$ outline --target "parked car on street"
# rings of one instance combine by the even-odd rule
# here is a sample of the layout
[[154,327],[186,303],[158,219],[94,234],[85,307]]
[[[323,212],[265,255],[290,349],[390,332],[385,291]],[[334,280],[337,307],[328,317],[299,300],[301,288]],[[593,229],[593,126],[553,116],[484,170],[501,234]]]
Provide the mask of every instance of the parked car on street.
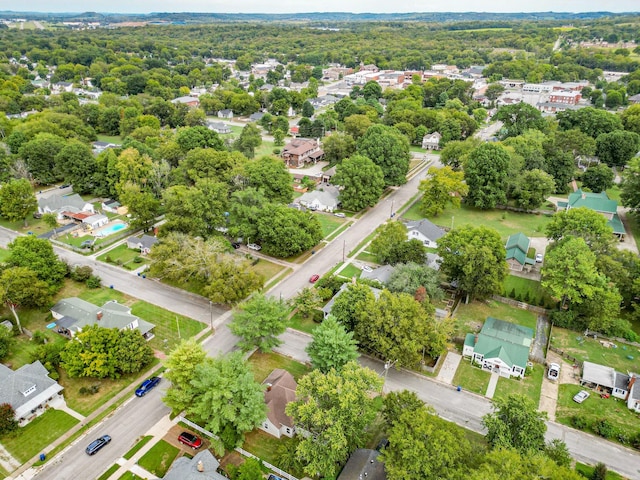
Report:
[[195,450],[202,446],[202,441],[200,438],[193,434],[185,431],[181,433],[178,437],[178,441],[190,447]]
[[139,397],[143,397],[146,393],[155,387],[160,383],[160,377],[151,377],[143,382],[140,386],[135,392],[135,395]]
[[247,245],[248,248],[253,250],[257,251],[261,250],[261,246],[257,244],[253,243],[251,243]]
[[587,391],[583,390],[582,390],[573,397],[573,400],[577,403],[583,403],[590,395]]
[[320,278],[318,274],[315,274],[311,276],[309,281],[311,282],[309,283],[314,283]]
[[86,448],[86,453],[91,456],[96,453],[111,441],[111,437],[108,435],[103,435],[89,444]]

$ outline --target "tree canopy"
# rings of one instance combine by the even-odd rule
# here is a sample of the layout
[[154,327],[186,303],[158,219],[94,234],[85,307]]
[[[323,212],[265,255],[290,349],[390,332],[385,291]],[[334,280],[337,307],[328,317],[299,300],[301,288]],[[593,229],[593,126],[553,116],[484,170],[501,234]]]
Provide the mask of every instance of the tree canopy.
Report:
[[231,332],[241,338],[238,345],[242,350],[247,351],[257,347],[262,352],[267,352],[282,343],[277,337],[285,331],[289,312],[288,306],[280,300],[266,296],[261,293],[255,293],[251,298],[245,301],[238,306],[229,325]]

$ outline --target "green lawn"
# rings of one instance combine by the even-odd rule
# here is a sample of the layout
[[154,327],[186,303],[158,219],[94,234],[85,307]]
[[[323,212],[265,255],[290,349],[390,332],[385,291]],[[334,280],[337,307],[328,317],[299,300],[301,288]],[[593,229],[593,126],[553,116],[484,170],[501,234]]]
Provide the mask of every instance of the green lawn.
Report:
[[[263,156],[274,156],[273,151],[275,147],[273,141],[267,141],[263,139],[262,144],[255,149],[255,154],[254,158],[259,158]],[[281,149],[284,147],[277,147]]]
[[[242,448],[255,455],[261,459],[275,466],[279,465],[279,448],[285,449],[290,451],[294,449],[297,444],[297,440],[285,437],[278,439],[260,430],[256,429],[247,434]],[[303,478],[303,472],[290,471],[290,473],[299,478]]]
[[536,327],[537,317],[535,313],[529,311],[516,308],[506,304],[491,300],[484,302],[475,301],[468,304],[461,303],[456,311],[454,319],[454,326],[456,334],[463,334],[467,333],[471,330],[475,331],[477,326],[483,324],[485,319],[490,316],[506,321],[531,328],[535,331]]
[[581,333],[553,326],[551,338],[551,345],[565,352],[581,361],[585,360],[611,367],[620,372],[634,371],[638,371],[638,360],[640,357],[640,348],[619,344],[617,348],[608,348],[604,346],[596,339],[583,337]]
[[306,318],[301,315],[297,312],[289,321],[288,327],[307,333],[312,334],[314,329],[318,326],[322,319],[323,315],[322,311],[318,310],[314,315],[313,318]]
[[149,435],[145,436],[131,448],[128,452],[123,455],[123,459],[124,458],[128,460],[132,458],[135,454],[137,452],[153,438],[153,436]]
[[359,278],[361,274],[362,270],[354,265],[352,264],[348,264],[344,269],[340,271],[338,275],[348,278],[357,277]]
[[98,141],[99,141],[111,143],[116,144],[120,144],[122,143],[122,139],[119,135],[115,136],[111,136],[103,134],[99,134],[97,135]]
[[257,273],[263,276],[266,283],[271,279],[282,272],[286,267],[263,259],[259,259],[258,263],[250,268]]
[[[586,465],[576,461],[575,471],[579,473],[587,479],[591,478],[595,468],[594,466]],[[608,480],[624,480],[626,479],[614,471],[608,470],[605,479]]]
[[127,471],[121,476],[120,476],[118,480],[146,480],[129,471]]
[[141,467],[153,474],[161,478],[165,475],[172,463],[179,453],[179,449],[176,447],[163,440],[161,440],[156,444],[143,456],[137,462]]
[[309,373],[311,369],[308,366],[284,356],[276,353],[262,353],[257,351],[249,357],[248,362],[254,374],[255,379],[260,382],[264,381],[273,370],[278,368],[283,369],[291,373],[296,380]]
[[[504,283],[503,294],[512,298],[519,298],[526,303],[534,305],[539,305],[539,300],[542,299],[548,306],[554,302],[543,289],[539,281],[524,278],[513,275],[508,275]],[[511,297],[511,292],[515,290],[515,296]]]
[[45,413],[32,421],[24,427],[1,438],[0,443],[19,461],[23,463],[38,454],[47,446],[78,423],[80,421],[65,412],[53,409],[48,409]]
[[115,473],[120,467],[120,465],[116,464],[114,464],[107,470],[101,475],[96,479],[99,480],[108,480],[114,472]]
[[0,248],[0,263],[5,262],[10,255],[10,251],[6,249],[2,248]]
[[359,260],[366,262],[373,263],[377,263],[377,257],[369,252],[363,251],[363,252],[358,255],[357,255],[356,259]]
[[11,222],[0,217],[0,226],[25,234],[31,232],[36,235],[47,232],[51,230],[42,219],[35,219],[31,216],[27,218],[27,227],[24,226],[24,221]]
[[317,213],[313,216],[318,219],[322,228],[323,238],[327,237],[342,225],[346,220],[332,215],[333,214],[321,213]]
[[470,361],[466,360],[461,361],[454,377],[453,381],[453,385],[460,386],[464,389],[481,395],[485,395],[490,379],[490,372],[484,371],[480,368],[471,365]]
[[[509,235],[520,232],[530,237],[545,237],[544,228],[550,222],[551,216],[522,213],[503,210],[482,210],[467,206],[463,204],[460,209],[448,208],[437,217],[426,217],[437,225],[450,228],[453,223],[454,228],[466,225],[476,226],[481,225],[495,229],[505,241]],[[425,218],[419,211],[419,202],[418,201],[401,216],[406,220],[417,220]]]
[[[591,395],[583,403],[579,404],[572,400],[574,395],[584,388],[580,386],[572,384],[560,384],[559,389],[558,402],[556,412],[556,420],[560,423],[567,425],[573,426],[571,420],[573,416],[579,416],[587,421],[589,425],[602,419],[608,420],[620,434],[623,432],[629,436],[633,435],[640,432],[640,424],[638,421],[638,415],[628,409],[624,401],[613,397],[607,398],[603,398],[595,392],[587,389]],[[586,431],[592,431],[590,427]]]
[[[134,270],[146,264],[149,264],[149,260],[145,257],[141,255],[140,251],[131,249],[128,248],[126,244],[122,244],[97,257],[99,261],[116,264],[125,268],[132,270]],[[134,262],[137,258],[138,263]]]
[[350,252],[348,252],[347,257],[351,257],[362,248],[367,244],[374,239],[377,233],[374,231],[366,237]]
[[515,378],[508,378],[500,377],[498,381],[494,398],[504,398],[511,394],[521,394],[526,396],[532,400],[536,406],[539,404],[542,381],[544,374],[544,366],[535,363],[530,374],[523,379]]

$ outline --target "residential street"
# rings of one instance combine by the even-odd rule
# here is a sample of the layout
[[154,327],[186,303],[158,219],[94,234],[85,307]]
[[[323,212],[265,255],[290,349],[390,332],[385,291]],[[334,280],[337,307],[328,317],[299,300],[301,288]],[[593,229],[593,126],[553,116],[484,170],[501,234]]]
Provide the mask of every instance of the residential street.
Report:
[[[169,383],[163,380],[160,385],[141,398],[133,396],[114,412],[111,416],[82,436],[66,449],[57,455],[37,474],[33,478],[39,480],[73,480],[95,478],[110,467],[136,443],[143,434],[170,412],[169,408],[164,405],[161,400]],[[85,449],[88,444],[97,438],[106,434],[112,436],[112,441],[93,456],[86,455]]]

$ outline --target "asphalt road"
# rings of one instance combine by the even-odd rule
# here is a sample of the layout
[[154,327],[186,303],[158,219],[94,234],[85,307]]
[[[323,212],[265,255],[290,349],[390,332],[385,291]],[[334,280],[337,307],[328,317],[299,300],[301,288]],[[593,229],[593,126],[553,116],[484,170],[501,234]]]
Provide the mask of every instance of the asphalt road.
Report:
[[[140,399],[134,396],[117,409],[111,416],[93,428],[56,456],[37,474],[33,478],[39,480],[73,480],[95,478],[99,476],[110,467],[136,443],[140,437],[171,411],[163,404],[161,399],[169,383],[163,380],[159,385]],[[92,456],[86,455],[85,450],[86,446],[97,438],[106,434],[112,436],[112,441],[101,450]]]

